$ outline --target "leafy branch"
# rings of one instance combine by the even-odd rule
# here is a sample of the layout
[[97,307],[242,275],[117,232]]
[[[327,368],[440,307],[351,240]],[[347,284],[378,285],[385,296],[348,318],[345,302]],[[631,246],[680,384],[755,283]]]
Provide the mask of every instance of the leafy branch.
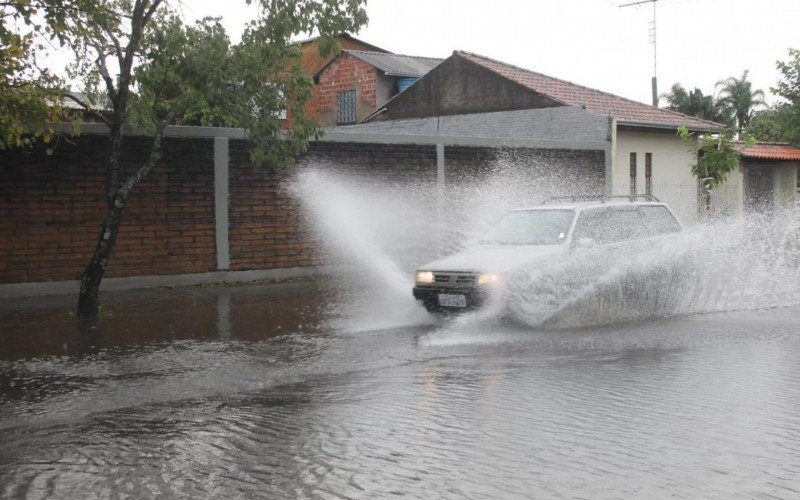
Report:
[[[717,134],[704,134],[698,138],[683,125],[678,128],[677,134],[683,141],[692,143],[691,151],[696,161],[690,166],[692,175],[698,179],[701,193],[706,203],[706,209],[710,208],[710,199],[712,190],[724,182],[729,173],[739,165],[741,156],[740,149],[733,143],[729,131]],[[751,146],[755,141],[749,136],[745,141],[744,147]]]

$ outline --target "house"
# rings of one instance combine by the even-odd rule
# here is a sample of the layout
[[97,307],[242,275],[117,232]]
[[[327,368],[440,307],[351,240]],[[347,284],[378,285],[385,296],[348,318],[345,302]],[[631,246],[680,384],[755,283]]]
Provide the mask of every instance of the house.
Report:
[[741,171],[743,178],[744,210],[748,212],[762,212],[789,205],[795,201],[800,191],[800,179],[797,174],[800,169],[800,148],[784,143],[761,142],[750,146],[746,146],[740,143],[741,153]]
[[[320,53],[320,37],[314,37],[296,42],[300,52],[300,63],[303,68],[309,75],[314,76],[325,66],[332,60],[337,57],[337,53],[331,53],[324,55]],[[340,48],[344,50],[363,50],[384,53],[388,51],[358,39],[346,33],[342,33],[334,37]],[[289,129],[293,124],[291,113],[287,110],[286,115],[281,117],[281,128],[285,129]],[[306,108],[305,113],[310,116],[316,117],[316,104],[310,103]]]
[[[607,118],[605,189],[615,195],[654,195],[671,204],[686,222],[694,221],[698,216],[697,181],[691,174],[689,167],[693,160],[689,146],[676,135],[677,127],[683,125],[695,133],[722,131],[722,125],[635,101],[468,52],[455,51],[452,55],[421,78],[404,92],[397,95],[381,106],[357,128],[360,133],[387,128],[387,122],[399,123],[410,120],[470,115],[475,122],[494,113],[524,112],[531,119],[547,110],[577,108],[589,115]],[[726,186],[719,188],[714,199],[715,209],[724,212],[740,211],[743,205],[741,171],[735,171]],[[552,139],[576,140],[565,114],[547,125],[555,134],[541,129],[531,139]],[[467,135],[482,133],[477,129],[461,131]],[[346,128],[334,129],[345,132]]]
[[98,114],[106,118],[110,118],[113,113],[112,105],[105,96],[91,96],[87,94],[66,89],[63,98],[56,102],[52,102],[53,105],[57,105],[61,108],[63,113],[62,122],[70,122],[77,118],[83,123],[99,123],[102,121]]
[[[319,50],[319,36],[299,42],[300,51],[300,63],[307,73],[313,77],[315,85],[312,91],[312,99],[305,109],[307,115],[315,118],[322,127],[354,123],[367,117],[380,106],[443,60],[426,57],[398,55],[343,33],[335,37],[342,51],[322,56]],[[282,123],[282,128],[289,128],[293,124],[290,115]]]
[[[300,63],[309,75],[315,75],[332,60],[338,55],[333,53],[323,56],[319,50],[319,43],[320,37],[314,37],[297,42],[301,51]],[[373,45],[356,38],[346,33],[336,35],[335,39],[339,46],[344,50],[357,50],[370,51],[382,53],[389,53],[389,51]]]
[[323,127],[357,123],[368,117],[377,109],[439,64],[443,59],[417,56],[408,56],[383,52],[346,49],[316,72],[311,109],[312,113]]

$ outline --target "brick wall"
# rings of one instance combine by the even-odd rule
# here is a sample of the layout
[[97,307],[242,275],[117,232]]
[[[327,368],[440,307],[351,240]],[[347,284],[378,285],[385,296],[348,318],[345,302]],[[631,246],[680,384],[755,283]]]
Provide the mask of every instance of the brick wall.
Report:
[[337,115],[338,93],[352,90],[356,91],[357,122],[363,120],[376,109],[376,68],[346,53],[341,53],[331,64],[320,73],[318,81],[313,90],[313,97],[310,106],[312,116],[316,116],[323,127],[333,126],[337,125]]
[[[301,64],[310,76],[314,76],[324,65],[337,56],[333,54],[322,56],[319,52],[317,40],[310,40],[300,44],[301,54]],[[356,39],[352,38],[347,35],[341,35],[336,37],[338,43],[342,49],[385,52],[385,50],[379,48]],[[315,101],[313,100],[305,109],[306,116],[317,117],[317,107]],[[281,129],[288,129],[292,127],[294,123],[290,111],[287,110],[287,118],[281,121]]]
[[[103,162],[107,144],[106,136],[84,135],[68,143],[61,143],[50,157],[41,149],[30,151],[0,151],[0,283],[12,283],[78,279],[96,244],[98,226],[105,212]],[[316,168],[342,173],[372,185],[386,186],[416,184],[432,188],[436,182],[436,146],[315,142],[293,168],[253,167],[248,158],[248,142],[232,139],[229,143],[229,245],[232,270],[269,269],[321,265],[326,263],[321,246],[304,222],[302,208],[291,194],[290,183],[295,172]],[[132,191],[117,242],[106,276],[200,273],[216,270],[214,191],[214,139],[165,138],[164,157],[151,175]],[[550,170],[591,186],[603,182],[603,152],[583,152],[446,147],[447,183],[476,182],[500,168],[517,166],[521,181],[536,183],[538,172],[534,167]],[[129,171],[141,164],[150,147],[148,138],[126,137],[124,163]]]
[[231,270],[268,269],[323,265],[323,258],[315,250],[316,246],[312,236],[299,221],[300,214],[297,201],[293,199],[289,191],[289,183],[294,169],[290,167],[275,168],[266,166],[258,167],[251,164],[248,157],[249,145],[246,141],[231,141],[229,150],[230,180],[229,235],[231,263]]
[[345,174],[349,176],[362,178],[365,182],[376,182],[392,184],[423,183],[436,183],[436,155],[435,146],[429,145],[343,143],[323,142],[314,142],[299,163],[299,169],[316,167]]
[[[62,141],[50,156],[40,149],[32,151],[3,151],[0,161],[0,283],[77,279],[88,262],[97,240],[99,224],[105,212],[103,161],[107,145],[106,136],[85,135],[73,140],[74,144]],[[164,161],[131,193],[107,276],[120,276],[204,272],[214,269],[215,255],[212,140],[192,140],[164,139]],[[142,162],[149,148],[149,139],[129,136],[125,142],[124,165],[129,171]]]

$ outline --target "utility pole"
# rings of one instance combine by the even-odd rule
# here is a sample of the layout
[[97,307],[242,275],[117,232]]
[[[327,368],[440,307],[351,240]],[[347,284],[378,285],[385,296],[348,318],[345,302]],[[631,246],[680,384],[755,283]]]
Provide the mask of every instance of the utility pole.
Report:
[[624,4],[619,6],[620,8],[639,5],[648,3],[652,3],[653,9],[653,13],[650,31],[650,42],[653,46],[653,75],[651,80],[652,94],[652,102],[653,106],[658,106],[657,72],[657,51],[656,28],[656,2],[659,0],[643,0]]

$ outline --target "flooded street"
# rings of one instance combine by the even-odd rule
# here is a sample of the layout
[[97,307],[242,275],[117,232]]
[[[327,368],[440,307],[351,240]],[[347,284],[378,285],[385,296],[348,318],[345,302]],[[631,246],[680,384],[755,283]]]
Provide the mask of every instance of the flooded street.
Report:
[[375,498],[397,495],[420,498],[576,497],[581,498],[798,498],[800,483],[800,307],[789,307],[683,316],[592,328],[543,330],[495,321],[421,321],[412,326],[366,330],[350,327],[338,308],[337,297],[322,283],[311,281],[280,284],[105,293],[102,319],[95,331],[79,333],[71,314],[73,297],[6,300],[0,307],[0,496],[14,498],[164,497]]

